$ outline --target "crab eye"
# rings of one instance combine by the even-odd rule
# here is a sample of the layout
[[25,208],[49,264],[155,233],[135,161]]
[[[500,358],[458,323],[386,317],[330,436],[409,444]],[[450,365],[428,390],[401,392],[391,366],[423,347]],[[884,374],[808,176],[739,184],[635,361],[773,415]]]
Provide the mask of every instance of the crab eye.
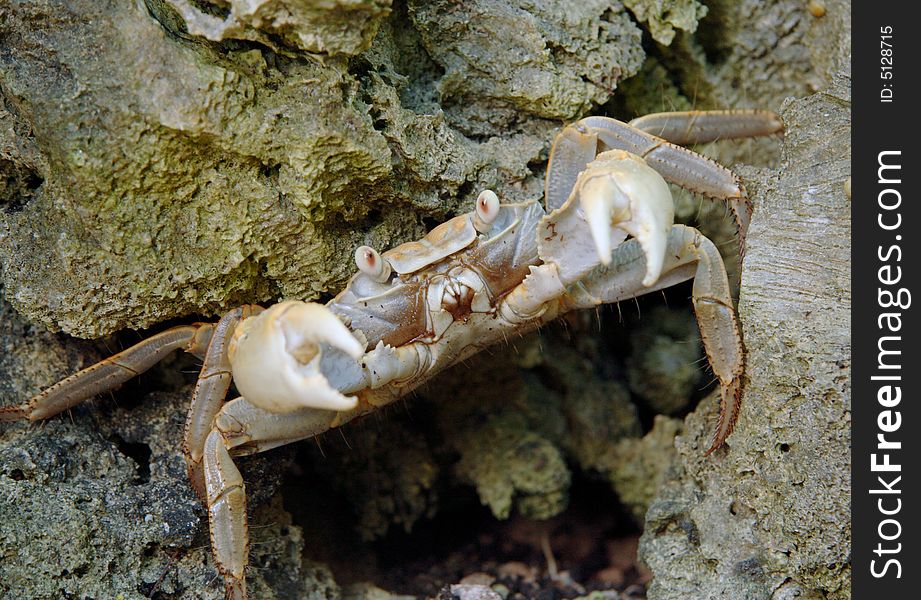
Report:
[[359,246],[355,252],[355,260],[357,268],[378,282],[384,282],[389,278],[391,270],[389,263],[383,259],[377,251],[369,246]]
[[488,189],[481,192],[476,201],[476,214],[477,218],[475,222],[478,231],[483,232],[495,220],[499,213],[500,203],[496,193]]

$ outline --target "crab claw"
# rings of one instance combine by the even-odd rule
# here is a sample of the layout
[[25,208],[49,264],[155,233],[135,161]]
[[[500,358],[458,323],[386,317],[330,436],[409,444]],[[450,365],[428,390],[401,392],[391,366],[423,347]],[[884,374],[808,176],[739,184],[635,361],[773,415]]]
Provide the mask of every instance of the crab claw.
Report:
[[322,305],[297,301],[287,301],[273,306],[256,316],[245,320],[236,328],[228,350],[235,383],[239,392],[251,404],[269,411],[279,413],[289,412],[307,407],[334,410],[349,410],[355,407],[357,400],[354,396],[346,396],[332,386],[320,369],[324,344],[337,349],[357,360],[364,354],[364,346],[332,312]]
[[643,250],[646,258],[646,271],[642,284],[649,287],[657,280],[661,272],[669,232],[674,220],[674,208],[671,193],[665,180],[640,157],[620,150],[612,150],[600,154],[580,175],[576,185],[579,192],[581,206],[601,262],[609,266],[613,248],[623,237],[614,230],[619,228],[636,238]]

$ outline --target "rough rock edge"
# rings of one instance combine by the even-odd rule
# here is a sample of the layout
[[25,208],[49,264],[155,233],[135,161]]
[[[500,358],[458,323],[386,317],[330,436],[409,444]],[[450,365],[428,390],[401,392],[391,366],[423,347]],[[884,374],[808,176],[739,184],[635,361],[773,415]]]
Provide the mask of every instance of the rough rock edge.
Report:
[[842,599],[850,597],[849,451],[850,431],[849,329],[849,250],[850,210],[843,186],[850,169],[850,74],[842,72],[827,91],[786,103],[781,113],[788,127],[780,170],[744,170],[755,205],[739,307],[748,351],[747,386],[741,417],[727,449],[706,460],[703,455],[716,404],[704,403],[686,422],[686,434],[678,439],[678,476],[663,487],[648,511],[640,553],[655,575],[647,595],[654,600],[677,598],[815,598]]

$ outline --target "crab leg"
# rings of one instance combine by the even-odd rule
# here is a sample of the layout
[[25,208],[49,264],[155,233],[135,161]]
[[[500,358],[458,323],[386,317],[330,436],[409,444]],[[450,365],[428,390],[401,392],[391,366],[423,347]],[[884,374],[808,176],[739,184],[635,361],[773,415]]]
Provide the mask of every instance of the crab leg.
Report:
[[[557,208],[563,204],[576,183],[577,177],[596,154],[605,149],[619,149],[640,156],[669,182],[708,197],[727,201],[733,212],[739,234],[740,250],[744,253],[744,242],[751,216],[751,206],[740,180],[728,169],[709,159],[628,124],[608,117],[595,116],[583,119],[564,129],[555,140],[546,177],[545,198],[548,211]],[[666,133],[680,140],[682,127],[697,141],[712,139],[723,126],[726,130],[722,137],[734,137],[744,135],[767,135],[782,130],[782,124],[777,116],[767,111],[715,111],[711,113],[687,113],[683,121],[673,113],[639,124],[644,127],[663,127],[662,123],[672,118],[678,125],[667,129]],[[702,125],[695,127],[692,118]]]
[[202,461],[206,439],[212,428],[213,419],[222,406],[230,387],[232,378],[231,367],[228,356],[228,345],[235,328],[241,320],[263,311],[260,306],[244,305],[225,314],[215,326],[203,360],[203,365],[193,393],[184,431],[183,452],[188,468],[190,480],[193,488],[201,499],[206,499],[206,492]]
[[311,438],[343,424],[360,415],[374,409],[368,406],[350,411],[342,412],[308,408],[290,413],[276,413],[265,410],[250,403],[244,398],[238,398],[225,404],[214,420],[213,431],[218,431],[223,436],[225,447],[235,456],[243,456],[262,452],[300,440]]
[[[703,156],[669,142],[661,138],[611,118],[595,116],[582,119],[579,123],[600,141],[607,148],[625,150],[642,157],[668,181],[686,189],[712,198],[733,201],[745,197],[740,181],[729,169]],[[774,123],[766,123],[762,133],[766,135],[777,131],[778,120]]]
[[609,117],[594,116],[585,118],[565,128],[555,140],[546,177],[546,198],[548,211],[562,205],[575,184],[577,176],[594,157],[604,149],[620,149],[642,157],[668,181],[695,192],[717,199],[733,200],[741,198],[743,194],[739,180],[732,172],[711,160],[656,136]]
[[732,110],[689,111],[653,113],[631,120],[628,125],[681,146],[711,142],[723,139],[733,139],[763,136],[783,132],[783,124],[778,115],[771,111],[752,109]]
[[575,308],[587,308],[603,303],[612,303],[668,287],[694,277],[692,299],[705,350],[710,364],[720,383],[721,407],[718,425],[707,454],[719,448],[731,433],[737,419],[741,397],[741,377],[744,371],[744,352],[739,325],[735,316],[730,288],[721,256],[713,243],[694,229],[683,225],[674,225],[669,233],[662,274],[652,286],[644,287],[643,280],[646,270],[644,251],[635,240],[628,240],[615,250],[610,267],[600,268],[587,277],[573,295]]
[[245,484],[225,445],[221,432],[214,430],[207,437],[204,449],[204,470],[212,550],[218,570],[225,580],[226,600],[242,600],[246,599],[245,571],[248,560],[248,531],[246,509]]
[[599,152],[597,134],[583,124],[584,120],[569,125],[558,134],[553,143],[545,176],[545,207],[548,213],[561,207],[569,197],[581,172],[593,161]]
[[212,549],[217,568],[224,578],[227,600],[246,599],[245,572],[248,561],[248,546],[249,542],[246,509],[245,484],[232,457],[260,452],[298,440],[312,437],[373,409],[369,403],[363,403],[359,408],[345,413],[309,408],[289,413],[274,413],[252,405],[241,397],[225,404],[214,420],[214,427],[208,436],[204,448],[204,469]]
[[185,326],[177,326],[150,337],[131,347],[72,375],[41,392],[22,405],[0,409],[0,422],[24,419],[35,421],[50,417],[102,392],[114,389],[128,380],[149,369],[171,352],[180,349],[200,357],[204,355],[212,334],[212,324],[196,324]]

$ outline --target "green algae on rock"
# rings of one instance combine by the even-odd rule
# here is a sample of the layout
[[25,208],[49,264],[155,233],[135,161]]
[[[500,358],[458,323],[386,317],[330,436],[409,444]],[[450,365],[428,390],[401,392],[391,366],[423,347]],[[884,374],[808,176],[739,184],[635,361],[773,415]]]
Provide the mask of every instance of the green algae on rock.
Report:
[[[42,0],[19,3],[0,26],[6,41],[0,64],[6,108],[2,111],[5,188],[0,225],[0,272],[9,300],[30,320],[80,336],[99,336],[125,327],[142,328],[175,316],[219,313],[241,303],[274,301],[280,297],[310,299],[339,291],[354,267],[349,255],[362,242],[385,247],[423,235],[426,216],[441,220],[488,185],[510,200],[539,196],[541,178],[532,167],[543,159],[558,124],[534,115],[577,116],[610,97],[613,84],[602,89],[581,79],[596,64],[618,80],[638,70],[642,57],[639,34],[626,15],[590,4],[579,19],[553,24],[529,16],[542,43],[561,45],[556,58],[505,64],[502,74],[520,83],[533,76],[553,82],[547,87],[525,86],[515,100],[484,79],[469,90],[496,89],[491,97],[508,96],[502,111],[484,112],[485,119],[450,108],[458,96],[445,93],[448,79],[463,87],[462,77],[447,78],[450,32],[423,8],[397,6],[390,16],[376,16],[378,35],[364,54],[323,56],[231,41],[218,45],[174,30],[176,20],[160,22],[140,3],[76,1],[52,8]],[[492,43],[475,53],[483,64],[504,64],[507,49]],[[484,28],[502,3],[484,3],[484,11],[469,15],[471,26]],[[586,38],[581,26],[597,22],[600,29]],[[533,113],[512,114],[530,105]]]
[[367,428],[359,424],[343,435],[347,446],[340,451],[330,450],[312,462],[323,480],[347,500],[353,514],[354,528],[362,539],[370,540],[382,537],[396,527],[408,533],[420,519],[433,517],[438,509],[439,493],[436,481],[441,474],[440,467],[422,432],[409,426],[404,420],[391,416]]
[[538,355],[536,363],[530,349],[542,343],[536,335],[528,335],[511,351],[523,361],[520,368],[481,356],[455,368],[439,384],[442,395],[455,399],[438,407],[438,426],[449,444],[460,456],[457,466],[458,475],[475,486],[482,502],[499,518],[507,518],[514,509],[526,517],[544,519],[554,516],[568,506],[571,472],[570,463],[587,472],[598,471],[619,440],[640,434],[636,410],[624,388],[599,376],[591,362],[571,347],[554,340],[554,356]]
[[[0,247],[7,292],[17,308],[34,319],[84,335],[97,335],[126,326],[141,327],[170,316],[193,312],[214,312],[226,306],[278,294],[315,294],[347,276],[349,267],[328,259],[334,235],[312,222],[352,211],[367,212],[367,204],[391,169],[386,142],[372,131],[360,106],[351,101],[335,71],[309,62],[279,64],[269,70],[257,51],[219,55],[201,45],[180,44],[134,4],[110,6],[70,4],[67,11],[42,20],[37,6],[22,7],[6,25],[21,45],[33,45],[41,50],[19,55],[14,64],[4,60],[5,95],[12,101],[19,119],[27,120],[48,167],[36,173],[43,182],[20,210],[4,214]],[[44,80],[42,63],[52,57],[60,77]],[[113,26],[89,28],[89,22]]]
[[652,430],[641,438],[630,437],[620,440],[606,455],[604,464],[599,464],[598,469],[605,474],[622,503],[629,509],[638,524],[643,524],[650,504],[657,499],[661,486],[671,478],[676,452],[673,439],[682,431],[682,424],[680,420],[657,414]]

